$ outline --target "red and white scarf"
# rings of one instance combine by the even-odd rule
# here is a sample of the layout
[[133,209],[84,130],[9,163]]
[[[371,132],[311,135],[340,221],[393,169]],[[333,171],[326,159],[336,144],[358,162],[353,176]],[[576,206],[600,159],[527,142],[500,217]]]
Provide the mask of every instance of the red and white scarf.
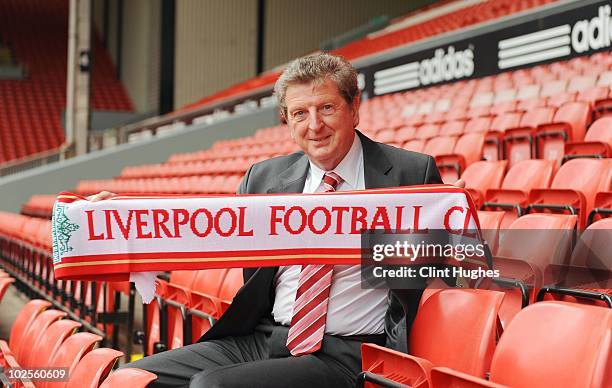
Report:
[[460,233],[465,229],[478,230],[478,222],[473,202],[463,189],[448,185],[426,185],[388,189],[310,194],[234,195],[216,196],[160,196],[124,195],[92,203],[85,198],[71,193],[59,193],[53,212],[53,260],[56,279],[107,280],[129,280],[129,273],[238,267],[254,267],[305,264],[342,264],[357,265],[361,263],[361,230],[366,229],[415,230],[444,229],[451,233]]

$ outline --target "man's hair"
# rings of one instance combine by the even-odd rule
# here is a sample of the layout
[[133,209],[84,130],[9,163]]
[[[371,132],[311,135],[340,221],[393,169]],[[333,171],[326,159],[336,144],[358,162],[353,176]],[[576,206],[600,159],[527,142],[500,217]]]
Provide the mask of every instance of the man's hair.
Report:
[[342,57],[326,53],[318,53],[296,59],[290,63],[280,76],[275,85],[274,90],[282,116],[287,118],[287,108],[285,99],[286,95],[286,91],[289,86],[299,84],[306,84],[312,82],[322,82],[326,79],[330,79],[334,81],[338,87],[340,93],[349,105],[353,103],[354,99],[358,96],[359,92],[357,77],[357,72],[349,62]]

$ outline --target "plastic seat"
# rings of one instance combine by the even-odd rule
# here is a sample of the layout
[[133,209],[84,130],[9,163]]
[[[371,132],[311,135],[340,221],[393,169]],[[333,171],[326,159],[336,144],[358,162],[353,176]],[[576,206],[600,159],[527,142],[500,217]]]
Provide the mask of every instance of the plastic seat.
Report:
[[414,127],[406,126],[408,127],[403,127],[399,129],[395,132],[395,136],[393,140],[395,142],[404,143],[410,140],[414,139],[415,134],[415,130],[416,131]]
[[42,337],[40,339],[36,346],[37,352],[32,352],[24,365],[34,367],[47,365],[57,352],[62,344],[67,338],[75,333],[77,329],[81,327],[81,324],[75,321],[68,319],[60,319],[49,326]]
[[499,160],[503,158],[502,140],[506,130],[512,128],[518,127],[522,116],[522,112],[508,112],[495,117],[491,124],[486,137],[483,152],[484,158],[487,160]]
[[539,107],[527,111],[523,115],[517,127],[507,129],[503,136],[504,146],[504,154],[509,161],[509,165],[512,166],[522,160],[530,159],[534,156],[535,152],[533,145],[533,139],[536,129],[540,125],[552,122],[556,109],[549,107]]
[[534,302],[538,291],[546,281],[544,274],[549,265],[564,265],[568,264],[574,230],[577,224],[577,217],[573,215],[539,214],[529,214],[518,218],[505,230],[500,242],[498,251],[493,261],[493,267],[500,271],[500,278],[492,283],[492,288],[505,292],[506,296],[500,311],[500,317],[503,327],[507,327],[519,311],[528,304]]
[[586,132],[586,128],[590,121],[592,113],[590,105],[585,102],[570,102],[561,106],[556,112],[552,123],[539,125],[536,131],[535,153],[537,158],[554,160],[560,165],[563,155],[565,141],[582,141]]
[[437,136],[439,132],[440,126],[435,124],[426,124],[421,126],[416,129],[415,138],[417,139],[424,140],[432,138]]
[[552,280],[538,293],[538,300],[560,300],[586,304],[596,305],[612,309],[612,259],[609,245],[612,240],[612,218],[607,218],[595,222],[588,226],[580,236],[573,251],[569,266],[559,266],[551,265],[547,270],[547,276]]
[[127,387],[134,388],[143,388],[147,387],[149,383],[157,379],[157,375],[147,371],[135,368],[123,368],[112,373],[104,380],[100,386],[100,388],[123,388]]
[[51,324],[67,315],[65,312],[53,309],[49,309],[38,315],[35,320],[25,334],[18,349],[14,350],[18,362],[25,367],[30,366],[29,359],[32,353],[32,349],[38,349],[38,343],[46,334],[46,330]]
[[1,277],[0,275],[0,304],[5,293],[11,284],[15,282],[15,279],[7,276],[5,277]]
[[580,157],[600,157],[605,158],[612,157],[612,117],[602,117],[594,122],[589,128],[583,142],[569,142],[565,144],[564,155],[564,160]]
[[455,182],[466,168],[473,163],[483,159],[483,151],[485,136],[483,133],[466,133],[458,139],[452,151],[447,154],[436,154],[436,163],[440,172],[444,182]]
[[[103,338],[99,336],[91,333],[83,332],[81,333],[77,333],[67,338],[63,343],[55,355],[49,363],[49,367],[58,367],[68,368],[68,375],[71,376],[75,368],[84,355],[93,349]],[[63,382],[43,382],[40,386],[45,388],[58,387],[63,387],[65,383]]]
[[612,354],[610,335],[612,328],[612,310],[598,307],[560,302],[541,302],[528,307],[519,313],[499,341],[491,364],[490,381],[465,373],[447,368],[435,368],[432,372],[433,387],[451,387],[462,388],[510,386],[520,388],[547,386],[554,387],[571,387],[602,388],[612,386],[612,376],[610,369]]
[[93,350],[85,355],[78,363],[71,374],[64,388],[98,388],[101,382],[110,372],[117,361],[124,353],[113,349],[105,348],[99,348]]
[[596,194],[594,202],[594,206],[589,215],[587,222],[589,224],[598,219],[612,216],[612,191],[601,191]]
[[49,301],[34,299],[27,303],[18,314],[11,328],[10,334],[8,342],[0,340],[0,351],[4,354],[10,354],[19,350],[23,338],[36,318],[44,311],[52,305]]
[[567,80],[557,80],[544,83],[540,92],[540,96],[544,96],[548,97],[557,95],[566,91],[567,85]]
[[403,144],[402,148],[411,151],[417,152],[421,152],[425,144],[425,141],[421,139],[415,139],[407,142]]
[[483,208],[489,210],[500,210],[506,213],[502,227],[503,230],[513,221],[525,213],[528,202],[528,196],[530,191],[535,188],[542,189],[548,188],[552,180],[554,172],[554,162],[545,160],[534,160],[521,161],[509,169],[499,189],[489,189],[486,193]]
[[424,147],[422,151],[424,153],[435,157],[436,156],[442,154],[448,154],[452,153],[457,139],[456,137],[447,137],[437,136],[439,137],[434,137],[428,140]]
[[487,132],[491,125],[491,117],[479,117],[477,118],[473,118],[468,121],[465,125],[464,131],[465,133],[478,132]]
[[457,136],[462,134],[465,126],[465,121],[457,120],[452,121],[448,121],[441,126],[439,134],[441,136]]
[[489,368],[495,345],[498,325],[498,312],[504,297],[503,293],[493,291],[469,289],[444,289],[430,294],[419,308],[410,333],[409,346],[409,354],[405,354],[376,345],[370,344],[362,344],[362,367],[363,371],[378,375],[398,383],[420,388],[430,386],[430,370],[435,366],[447,366],[464,372],[483,377]]
[[484,201],[484,195],[487,190],[493,188],[499,188],[502,181],[507,163],[506,161],[480,161],[472,164],[466,168],[460,178],[466,182],[466,189],[473,198],[475,206],[479,209],[482,205]]
[[612,168],[610,159],[574,159],[563,164],[556,174],[549,189],[532,189],[528,199],[529,204],[528,211],[539,212],[548,212],[577,214],[579,218],[579,226],[582,230],[586,225],[588,215],[594,205],[595,195],[601,191],[609,191],[612,184]]
[[487,243],[491,252],[494,256],[497,253],[499,242],[499,231],[506,212],[500,211],[488,211],[478,210],[477,212],[480,228],[483,234],[484,239]]

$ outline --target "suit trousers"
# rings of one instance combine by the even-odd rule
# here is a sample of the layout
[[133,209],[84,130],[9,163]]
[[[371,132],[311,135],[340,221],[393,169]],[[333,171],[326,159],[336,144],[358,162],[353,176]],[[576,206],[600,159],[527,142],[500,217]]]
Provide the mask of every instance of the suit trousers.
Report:
[[295,357],[290,354],[286,346],[288,327],[278,325],[266,319],[257,326],[253,334],[239,337],[230,337],[202,342],[150,356],[124,366],[144,369],[155,373],[159,378],[148,387],[246,387],[251,388],[298,387],[355,387],[356,379],[361,370],[361,354],[360,347],[363,342],[371,342],[384,345],[386,335],[375,335],[344,337],[325,335],[321,349],[312,354]]

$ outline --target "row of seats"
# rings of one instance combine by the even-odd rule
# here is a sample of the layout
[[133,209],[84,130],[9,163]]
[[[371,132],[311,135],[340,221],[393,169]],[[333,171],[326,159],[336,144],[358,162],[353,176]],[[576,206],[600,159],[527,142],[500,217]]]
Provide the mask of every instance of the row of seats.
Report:
[[144,307],[145,311],[144,331],[138,334],[139,343],[143,344],[145,356],[166,350],[173,349],[193,343],[199,338],[216,322],[229,306],[234,296],[243,284],[242,269],[237,268],[231,269],[217,269],[193,271],[172,271],[168,281],[159,280],[154,301]]
[[[427,39],[440,33],[447,32],[463,27],[494,19],[520,11],[534,8],[551,2],[555,0],[489,0],[442,15],[402,28],[397,29],[391,25],[389,29],[380,32],[374,36],[364,38],[332,51],[332,53],[341,55],[351,60],[367,55],[401,46],[417,40]],[[231,98],[258,89],[272,86],[281,74],[280,70],[270,72],[230,87],[214,94],[203,98],[194,103],[185,106],[178,110],[178,113],[187,111],[196,110],[221,100]],[[403,22],[399,20],[393,24]]]
[[81,327],[80,323],[66,318],[66,313],[58,310],[50,309],[51,303],[45,300],[35,299],[28,302],[19,313],[12,325],[8,342],[0,339],[0,364],[5,371],[9,368],[66,368],[63,374],[56,373],[55,381],[22,378],[9,380],[9,376],[0,371],[0,377],[17,387],[33,387],[42,388],[63,387],[67,388],[82,387],[100,388],[123,387],[128,383],[132,387],[146,387],[148,383],[156,379],[157,375],[140,369],[130,368],[110,373],[123,352],[108,348],[97,348],[102,338],[94,334],[86,332],[77,332]]
[[[104,332],[115,347],[118,343],[119,327],[97,318],[101,315],[108,316],[119,313],[120,306],[114,305],[118,293],[131,296],[127,313],[128,319],[133,321],[134,313],[133,288],[126,282],[56,281],[53,276],[51,253],[51,221],[39,218],[0,212],[0,253],[3,259],[3,265],[20,279],[20,288],[36,287],[38,294],[43,294],[61,304],[89,324]],[[145,346],[147,355],[165,348],[175,348],[199,338],[225,310],[242,284],[242,269],[222,269],[220,270],[180,271],[170,273],[169,281],[159,280],[154,302],[144,307],[146,320],[144,328],[137,336],[137,341]],[[128,340],[132,333],[128,332]]]
[[437,290],[430,289],[425,291],[409,337],[409,355],[371,344],[362,345],[362,373],[359,380],[368,387],[381,386],[401,386],[442,388],[511,387],[529,387],[540,386],[601,388],[612,386],[612,375],[609,367],[612,362],[612,352],[609,334],[612,329],[612,309],[561,302],[538,302],[519,312],[511,324],[501,331],[496,320],[505,295],[495,291],[452,289]]
[[[64,133],[61,121],[61,114],[66,104],[66,85],[68,21],[68,2],[61,0],[7,0],[0,3],[0,36],[11,43],[14,55],[20,64],[27,72],[27,77],[21,80],[0,80],[0,164],[48,150],[60,147],[64,141]],[[92,72],[91,105],[94,110],[129,111],[133,109],[132,104],[120,81],[115,74],[114,67],[109,56],[97,35],[93,34],[92,39],[92,49],[95,59]],[[38,26],[34,30],[25,26]]]
[[466,183],[466,188],[470,193],[477,208],[504,211],[513,219],[529,212],[548,212],[577,215],[579,228],[583,229],[598,214],[603,213],[598,209],[609,209],[612,205],[609,200],[612,189],[612,159],[598,159],[580,158],[570,160],[564,164],[555,172],[552,162],[544,160],[526,160],[518,163],[507,171],[507,161],[479,161],[466,168],[461,177]]

